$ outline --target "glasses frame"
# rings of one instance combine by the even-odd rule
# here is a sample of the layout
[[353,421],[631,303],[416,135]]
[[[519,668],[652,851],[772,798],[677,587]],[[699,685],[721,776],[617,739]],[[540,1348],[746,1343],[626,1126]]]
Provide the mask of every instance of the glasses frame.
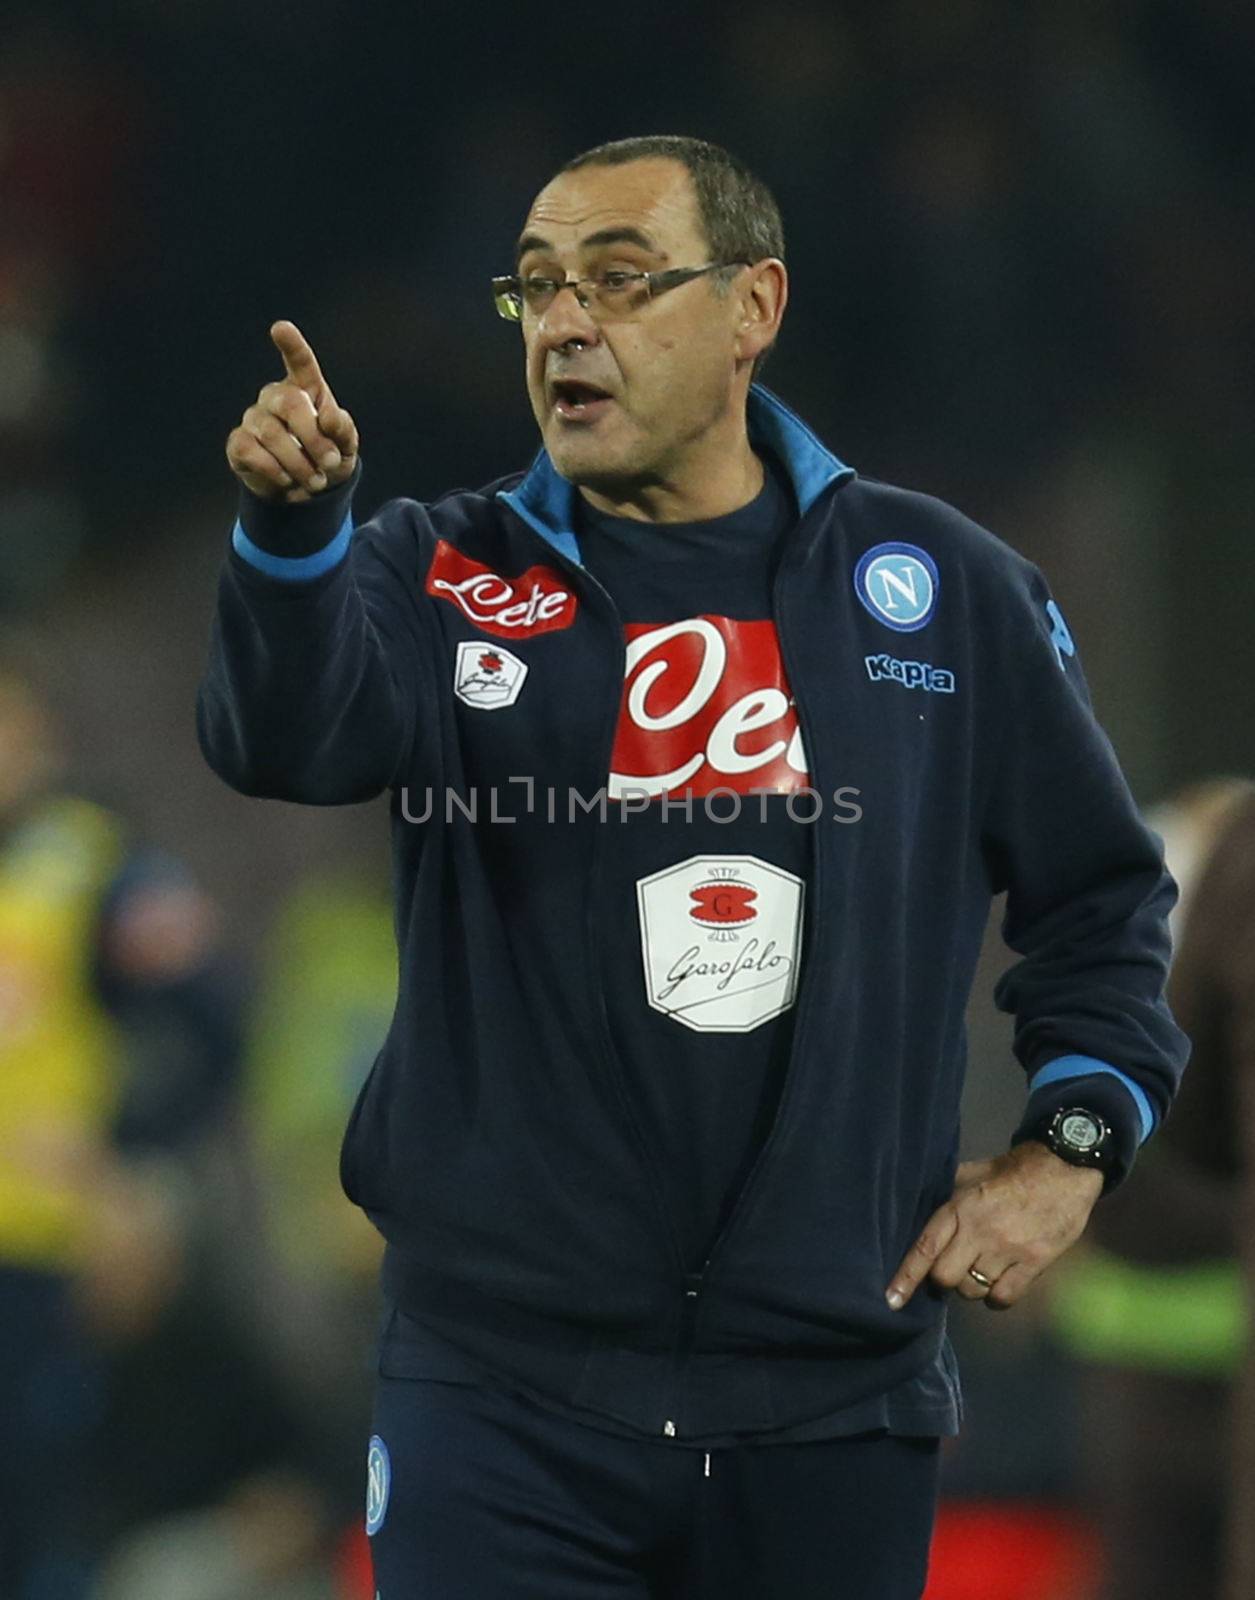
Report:
[[[616,269],[606,273],[561,281],[538,274],[525,275],[527,280],[554,284],[554,293],[539,315],[548,310],[563,289],[572,289],[582,309],[592,311],[597,305],[597,293],[609,276],[624,279],[623,287],[634,282],[644,285],[648,302],[660,294],[705,274],[725,268],[753,265],[748,260],[715,262],[696,267],[679,267],[659,270],[629,272]],[[494,308],[502,319],[518,324],[522,322],[525,308],[521,288],[525,276],[512,274],[491,278]]]

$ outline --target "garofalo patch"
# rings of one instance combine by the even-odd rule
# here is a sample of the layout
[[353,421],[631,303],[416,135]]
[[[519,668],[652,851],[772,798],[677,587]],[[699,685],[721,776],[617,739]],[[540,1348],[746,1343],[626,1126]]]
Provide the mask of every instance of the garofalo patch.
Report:
[[637,892],[647,1003],[682,1025],[698,1031],[747,1032],[790,1007],[795,997],[800,953],[804,883],[798,876],[752,856],[694,857],[637,881]]
[[454,674],[454,693],[462,702],[482,710],[494,710],[515,704],[528,671],[527,664],[503,646],[486,644],[478,641],[461,641],[457,649]]

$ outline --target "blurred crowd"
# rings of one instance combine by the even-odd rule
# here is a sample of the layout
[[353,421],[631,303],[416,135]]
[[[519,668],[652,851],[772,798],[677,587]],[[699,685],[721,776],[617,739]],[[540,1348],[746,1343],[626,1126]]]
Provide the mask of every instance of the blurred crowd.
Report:
[[[375,1310],[376,1238],[337,1191],[338,1134],[388,1022],[396,973],[379,806],[316,814],[232,797],[201,765],[191,711],[233,496],[221,441],[274,365],[265,330],[281,314],[303,326],[363,434],[364,503],[483,482],[526,463],[536,447],[516,339],[488,301],[532,193],[565,158],[603,138],[680,131],[726,143],[769,181],[784,210],[793,301],[766,379],[858,470],[951,498],[1046,569],[1079,641],[1098,710],[1184,884],[1180,990],[1205,1062],[1166,1130],[1051,1291],[1011,1318],[955,1317],[970,1419],[949,1460],[934,1600],[1152,1600],[1159,1592],[1220,1600],[1223,1564],[1249,1563],[1225,1600],[1255,1595],[1255,1554],[1233,1547],[1234,1457],[1255,1454],[1255,1397],[1232,1409],[1250,1343],[1240,1248],[1249,1241],[1255,955],[1251,951],[1251,815],[1255,461],[1255,8],[1238,0],[886,0],[748,8],[642,0],[611,15],[462,6],[10,0],[0,50],[0,627],[0,1272],[0,1600],[366,1600],[359,1507]],[[1001,960],[995,916],[973,1006],[969,1152],[1004,1145],[1022,1090],[988,997]],[[1001,1591],[971,1565],[980,1551],[1007,1576]]]

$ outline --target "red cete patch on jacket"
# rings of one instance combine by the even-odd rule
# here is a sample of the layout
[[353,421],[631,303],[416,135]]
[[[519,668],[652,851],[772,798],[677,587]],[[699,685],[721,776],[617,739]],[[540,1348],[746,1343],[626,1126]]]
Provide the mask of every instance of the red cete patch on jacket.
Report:
[[471,558],[441,538],[428,571],[425,592],[455,605],[473,625],[498,637],[520,639],[571,626],[575,616],[578,602],[557,571],[542,565],[533,566],[517,576],[509,579]]

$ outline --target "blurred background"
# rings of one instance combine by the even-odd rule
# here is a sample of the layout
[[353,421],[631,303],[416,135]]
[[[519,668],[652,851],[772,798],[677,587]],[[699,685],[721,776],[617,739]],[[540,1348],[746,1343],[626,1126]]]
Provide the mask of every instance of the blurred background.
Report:
[[[1255,113],[1255,8],[1246,0],[894,0],[565,9],[272,0],[8,0],[0,30],[0,1065],[0,1600],[351,1600],[371,1594],[359,1528],[375,1317],[375,1238],[337,1191],[336,1148],[347,1109],[386,1029],[394,985],[384,803],[321,812],[233,796],[200,761],[192,711],[235,496],[222,445],[242,410],[278,369],[266,329],[280,315],[301,325],[364,439],[359,515],[395,494],[424,499],[525,466],[536,448],[516,333],[493,315],[486,280],[504,269],[532,194],[564,159],[593,143],[640,132],[693,133],[730,146],[774,188],[784,213],[793,300],[767,380],[859,471],[949,498],[1044,568],[1078,641],[1099,714],[1185,885],[1192,884],[1255,776]],[[1249,1339],[1238,1257],[1246,1167],[1224,1061],[1187,1139],[1146,1156],[1091,1240],[1009,1319],[957,1308],[953,1331],[969,1393],[966,1434],[950,1448],[930,1600],[1148,1600],[1218,1595],[1232,1488],[1226,1430]],[[972,1008],[966,1155],[1004,1148],[1023,1086],[989,993],[1004,964],[996,906]]]

